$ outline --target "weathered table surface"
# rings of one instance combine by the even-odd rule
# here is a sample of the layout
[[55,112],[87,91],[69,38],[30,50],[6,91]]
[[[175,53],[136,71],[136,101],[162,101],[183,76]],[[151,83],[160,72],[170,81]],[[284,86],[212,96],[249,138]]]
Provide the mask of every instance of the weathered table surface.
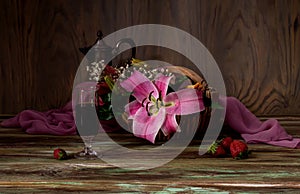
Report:
[[[76,136],[72,136],[64,137],[60,136],[30,135],[26,134],[20,129],[12,129],[0,128],[0,193],[48,193],[89,192],[93,193],[97,192],[110,193],[280,193],[284,192],[291,193],[300,193],[300,150],[283,148],[260,144],[252,145],[248,145],[252,153],[249,159],[243,160],[235,160],[231,158],[212,158],[205,156],[198,156],[198,147],[196,143],[190,146],[174,160],[160,167],[148,170],[130,171],[114,167],[100,160],[90,160],[86,161],[77,159],[72,159],[60,161],[53,158],[53,150],[58,147],[65,149],[69,153],[74,153],[82,149],[83,145],[80,138]],[[125,143],[129,144],[137,140],[128,138]]]

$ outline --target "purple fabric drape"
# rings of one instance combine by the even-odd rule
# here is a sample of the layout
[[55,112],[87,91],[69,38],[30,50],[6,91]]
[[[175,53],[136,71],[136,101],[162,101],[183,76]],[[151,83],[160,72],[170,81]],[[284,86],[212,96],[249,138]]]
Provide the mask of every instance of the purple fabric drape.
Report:
[[[264,143],[272,145],[293,148],[300,148],[300,138],[294,138],[286,132],[284,128],[280,125],[278,121],[274,119],[270,119],[264,122],[262,122],[253,114],[237,99],[233,97],[226,97],[225,99],[227,103],[226,110],[225,123],[229,125],[234,130],[241,134],[241,137],[248,143]],[[73,116],[72,107],[72,103],[68,102],[63,108],[59,109],[50,110],[46,112],[40,112],[32,110],[24,110],[15,117],[10,119],[4,120],[1,124],[2,127],[20,127],[30,134],[39,134],[62,135],[76,135],[76,128]]]
[[72,102],[68,102],[63,108],[50,110],[45,112],[40,112],[32,110],[24,110],[14,117],[10,119],[4,120],[1,124],[2,127],[20,127],[30,134],[40,134],[63,135],[76,135],[76,128],[73,116],[72,107]]
[[294,138],[286,132],[286,130],[280,125],[278,121],[274,119],[270,119],[262,122],[253,114],[237,99],[233,97],[227,97],[226,99],[227,105],[226,110],[225,123],[229,125],[233,129],[239,133],[244,140],[248,143],[264,143],[272,145],[287,147],[294,148],[300,147],[300,138]]

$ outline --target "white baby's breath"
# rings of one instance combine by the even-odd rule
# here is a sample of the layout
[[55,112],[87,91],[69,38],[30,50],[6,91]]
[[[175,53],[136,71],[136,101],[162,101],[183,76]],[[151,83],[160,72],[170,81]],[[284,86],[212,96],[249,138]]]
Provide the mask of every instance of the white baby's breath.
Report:
[[104,69],[106,65],[105,66],[104,60],[102,60],[98,62],[92,62],[90,65],[86,66],[86,71],[88,72],[89,76],[89,80],[99,81],[101,74]]
[[[149,65],[145,63],[138,63],[138,65],[133,65],[129,63],[125,63],[125,64],[121,66],[115,67],[116,73],[115,75],[111,75],[112,80],[115,82],[119,79],[119,81],[125,80],[127,78],[131,75],[132,75],[133,71],[138,71],[142,73],[152,81],[156,76],[156,75],[160,73],[166,76],[170,76],[170,78],[173,74],[168,71],[168,69],[160,68],[156,68],[152,69],[148,68]],[[101,61],[97,62],[93,62],[89,64],[91,65],[86,66],[86,70],[88,73],[89,77],[88,79],[92,81],[101,81],[105,75],[103,73],[104,68],[105,69],[106,65],[102,59]]]

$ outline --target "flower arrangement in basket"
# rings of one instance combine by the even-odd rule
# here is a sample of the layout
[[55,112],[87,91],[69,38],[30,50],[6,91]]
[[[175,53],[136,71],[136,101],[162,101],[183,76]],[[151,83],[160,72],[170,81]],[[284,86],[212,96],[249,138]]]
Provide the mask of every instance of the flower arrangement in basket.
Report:
[[[179,124],[181,116],[194,114],[195,113],[200,113],[199,124],[199,131],[207,128],[209,122],[211,109],[211,98],[210,91],[206,82],[202,77],[190,69],[178,66],[163,66],[156,64],[151,64],[135,59],[135,49],[132,52],[132,58],[121,65],[114,66],[110,63],[106,65],[105,60],[97,60],[90,63],[86,69],[89,75],[89,79],[97,81],[96,98],[96,109],[100,123],[106,127],[102,127],[107,131],[113,131],[109,128],[116,128],[120,117],[122,122],[127,124],[124,128],[128,127],[135,136],[146,139],[153,143],[160,140],[167,140],[176,132],[184,132],[189,133],[189,129],[180,129]],[[115,98],[114,103],[111,101]]]
[[[96,103],[96,109],[100,120],[112,120],[112,122],[117,122],[114,117],[118,116],[124,120],[129,126],[135,136],[146,139],[154,144],[156,140],[168,140],[175,132],[184,131],[188,131],[188,129],[181,129],[178,125],[179,116],[202,112],[200,122],[201,129],[205,129],[209,119],[211,102],[210,99],[210,93],[206,83],[199,75],[187,68],[177,66],[159,67],[161,66],[153,67],[148,64],[134,58],[121,66],[114,67],[107,65],[100,61],[99,63],[92,63],[88,70],[91,77],[97,80]],[[112,96],[115,91],[115,98],[119,98],[117,105],[112,103]],[[97,72],[101,72],[100,76]]]

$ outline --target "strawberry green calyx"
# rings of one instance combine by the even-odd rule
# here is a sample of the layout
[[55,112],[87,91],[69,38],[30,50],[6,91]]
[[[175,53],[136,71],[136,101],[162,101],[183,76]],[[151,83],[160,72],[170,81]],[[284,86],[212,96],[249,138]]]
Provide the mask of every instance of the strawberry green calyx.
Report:
[[54,150],[53,154],[54,158],[60,160],[64,160],[68,158],[66,151],[62,149],[58,148]]
[[220,144],[220,143],[215,141],[215,142],[212,143],[209,148],[207,153],[208,153],[214,157],[222,157],[226,155],[226,151],[224,149]]
[[218,146],[218,142],[214,141],[209,147],[207,153],[215,153],[216,150],[219,145]]
[[239,156],[234,157],[234,159],[239,160],[243,159],[247,159],[249,156],[250,152],[248,149],[247,151],[241,152],[237,155]]

